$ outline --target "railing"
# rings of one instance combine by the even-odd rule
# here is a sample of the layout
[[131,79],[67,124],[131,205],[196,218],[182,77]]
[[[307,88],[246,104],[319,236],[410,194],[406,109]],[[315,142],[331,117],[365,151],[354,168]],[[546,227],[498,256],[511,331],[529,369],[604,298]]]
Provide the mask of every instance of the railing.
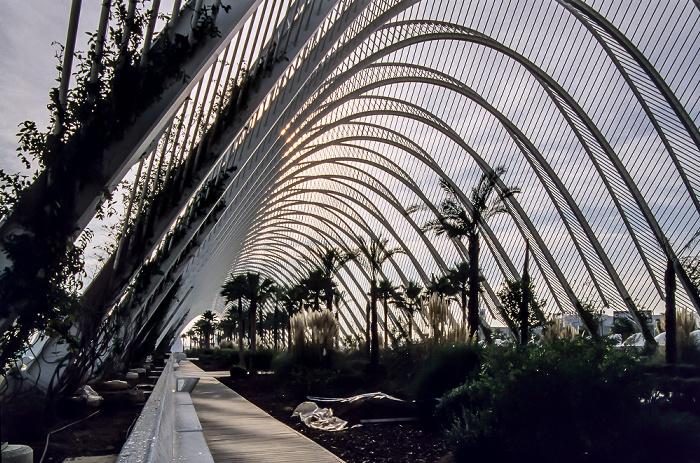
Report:
[[134,427],[119,455],[116,463],[150,463],[179,461],[214,462],[203,435],[190,395],[199,378],[182,377],[178,370],[178,361],[185,357],[180,354],[172,354]]

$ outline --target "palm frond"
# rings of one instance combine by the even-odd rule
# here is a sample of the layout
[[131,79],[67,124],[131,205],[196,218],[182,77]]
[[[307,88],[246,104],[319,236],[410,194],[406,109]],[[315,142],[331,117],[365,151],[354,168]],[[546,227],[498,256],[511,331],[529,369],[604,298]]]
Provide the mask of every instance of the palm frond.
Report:
[[414,204],[410,206],[409,206],[405,209],[406,215],[410,215],[416,212],[428,209],[427,205],[423,204]]

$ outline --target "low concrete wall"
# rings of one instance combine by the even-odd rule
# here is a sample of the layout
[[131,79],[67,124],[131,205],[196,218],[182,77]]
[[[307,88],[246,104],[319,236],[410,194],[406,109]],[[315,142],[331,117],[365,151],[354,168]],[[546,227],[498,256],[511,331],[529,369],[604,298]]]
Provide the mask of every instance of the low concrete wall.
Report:
[[175,461],[213,463],[212,457],[203,435],[189,392],[178,391],[186,384],[191,385],[192,381],[178,381],[181,376],[177,369],[177,363],[172,355],[156,384],[152,393],[119,455],[116,463],[155,463]]

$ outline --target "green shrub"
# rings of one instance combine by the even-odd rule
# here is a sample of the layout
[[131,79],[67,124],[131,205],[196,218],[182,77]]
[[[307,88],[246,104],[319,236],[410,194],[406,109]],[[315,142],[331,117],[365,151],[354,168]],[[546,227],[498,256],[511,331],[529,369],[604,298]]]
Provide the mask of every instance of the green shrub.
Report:
[[303,365],[293,364],[290,369],[286,370],[282,374],[278,373],[278,377],[286,394],[293,398],[301,400],[310,395],[325,396],[334,396],[334,384],[340,375],[338,371],[325,368],[309,367]]
[[475,344],[455,343],[437,347],[433,355],[427,358],[423,367],[410,384],[408,388],[409,395],[417,399],[427,399],[440,397],[446,392],[464,383],[469,378],[477,374],[481,365],[483,348]]
[[277,353],[274,349],[266,349],[262,348],[257,350],[252,355],[252,364],[254,369],[260,371],[270,371],[273,360]]
[[239,353],[237,349],[223,348],[216,351],[215,359],[217,363],[221,365],[221,368],[228,368],[234,365],[238,365],[239,361]]
[[387,378],[397,386],[393,389],[405,389],[416,377],[421,370],[425,368],[428,357],[428,352],[425,343],[414,343],[401,344],[393,349],[382,351],[382,360],[386,367]]
[[553,341],[544,345],[530,345],[519,348],[495,348],[487,354],[482,373],[475,379],[447,393],[438,409],[438,416],[449,417],[447,437],[453,448],[456,461],[477,461],[481,458],[492,459],[496,450],[499,459],[542,462],[685,461],[698,450],[697,435],[699,428],[697,419],[676,412],[664,411],[654,395],[652,385],[643,374],[640,363],[626,354],[601,343],[594,343],[587,339]]
[[247,376],[247,372],[246,368],[243,367],[238,365],[233,365],[229,370],[231,379],[232,378],[242,378]]

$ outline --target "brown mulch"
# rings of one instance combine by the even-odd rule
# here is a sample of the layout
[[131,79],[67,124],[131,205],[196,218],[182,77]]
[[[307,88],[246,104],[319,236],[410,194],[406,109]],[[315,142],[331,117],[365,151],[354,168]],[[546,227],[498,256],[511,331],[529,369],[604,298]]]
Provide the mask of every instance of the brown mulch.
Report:
[[347,428],[341,431],[331,432],[317,430],[306,427],[299,419],[290,417],[297,403],[284,397],[281,393],[273,375],[269,374],[258,374],[235,380],[227,376],[217,379],[278,420],[318,443],[348,463],[431,462],[449,463],[452,459],[443,442],[441,431],[421,422],[414,422],[395,424],[374,424]]

